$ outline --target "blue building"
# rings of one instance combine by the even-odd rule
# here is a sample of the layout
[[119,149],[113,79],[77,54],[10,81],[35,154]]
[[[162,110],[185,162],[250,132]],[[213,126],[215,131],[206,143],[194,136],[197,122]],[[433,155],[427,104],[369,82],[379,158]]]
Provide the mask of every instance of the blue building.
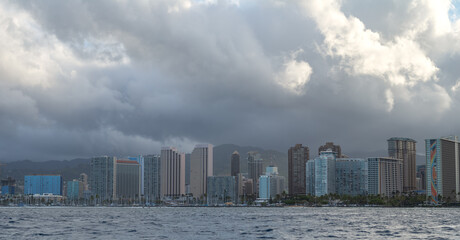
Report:
[[320,196],[337,192],[336,191],[336,159],[337,153],[332,151],[330,148],[326,151],[322,151],[319,157],[317,157],[313,160],[309,160],[306,165],[306,193],[316,196]]
[[24,194],[27,195],[39,194],[41,195],[49,193],[55,195],[62,195],[62,177],[59,175],[26,175],[24,178]]
[[70,200],[77,200],[82,197],[83,190],[83,186],[82,182],[79,181],[74,179],[73,181],[68,181],[67,184],[67,198]]
[[350,196],[364,195],[368,193],[368,164],[367,160],[363,159],[355,158],[337,158],[336,161],[336,193],[342,195],[352,195]]
[[10,177],[9,177],[6,179],[1,180],[1,194],[4,195],[14,195],[15,193],[15,180]]
[[278,168],[273,166],[267,166],[266,169],[265,175],[261,175],[259,178],[259,199],[267,200],[276,198],[277,195],[281,195],[284,190],[284,186],[285,178],[281,176],[278,175]]

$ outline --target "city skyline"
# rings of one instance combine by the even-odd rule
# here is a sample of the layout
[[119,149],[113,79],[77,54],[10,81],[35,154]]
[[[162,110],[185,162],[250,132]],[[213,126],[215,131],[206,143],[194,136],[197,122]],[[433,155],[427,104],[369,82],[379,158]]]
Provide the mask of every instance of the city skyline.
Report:
[[385,150],[381,140],[400,135],[417,139],[417,149],[423,149],[423,139],[460,133],[458,123],[460,72],[455,64],[460,61],[460,28],[458,1],[385,1],[373,2],[329,0],[293,1],[244,1],[159,0],[136,2],[103,2],[5,1],[0,4],[0,68],[0,161],[66,159],[107,154],[130,157],[134,154],[148,154],[164,145],[173,145],[190,153],[195,143],[208,142],[217,145],[232,143],[244,146],[248,145],[281,151],[300,142],[316,150],[315,142],[334,141],[349,152]]

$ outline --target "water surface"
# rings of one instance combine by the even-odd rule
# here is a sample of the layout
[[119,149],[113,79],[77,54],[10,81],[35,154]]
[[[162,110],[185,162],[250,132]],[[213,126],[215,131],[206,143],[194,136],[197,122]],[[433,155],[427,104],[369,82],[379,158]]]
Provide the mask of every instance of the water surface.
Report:
[[433,238],[444,239],[460,239],[460,209],[422,208],[306,208],[300,207],[284,208],[117,208],[43,207],[31,208],[0,208],[0,239],[88,239],[92,238],[103,239],[300,239],[323,238],[358,239],[386,239],[390,238],[419,239]]

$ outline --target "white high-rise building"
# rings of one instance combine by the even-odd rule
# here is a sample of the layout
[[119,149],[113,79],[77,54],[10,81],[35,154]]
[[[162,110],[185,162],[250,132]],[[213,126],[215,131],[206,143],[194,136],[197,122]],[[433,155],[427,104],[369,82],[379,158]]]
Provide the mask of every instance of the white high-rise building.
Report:
[[172,197],[170,198],[179,197],[185,194],[185,153],[179,153],[176,148],[170,147],[163,147],[161,150],[161,182],[161,188],[160,193],[161,197]]
[[207,177],[213,176],[213,145],[209,144],[200,144],[196,146],[191,154],[190,175],[190,192],[195,198],[199,198],[203,196],[207,193]]

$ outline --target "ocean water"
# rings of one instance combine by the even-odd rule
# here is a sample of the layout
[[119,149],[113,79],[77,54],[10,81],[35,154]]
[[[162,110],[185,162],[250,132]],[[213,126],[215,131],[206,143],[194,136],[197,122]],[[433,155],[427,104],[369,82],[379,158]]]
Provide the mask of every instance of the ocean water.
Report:
[[150,208],[119,208],[41,207],[34,208],[28,207],[21,208],[0,208],[0,239],[162,239],[311,239],[315,238],[362,239],[387,239],[391,238],[420,239],[432,238],[443,239],[460,239],[460,209],[422,208],[305,208],[301,207],[283,208],[171,208],[164,207]]

